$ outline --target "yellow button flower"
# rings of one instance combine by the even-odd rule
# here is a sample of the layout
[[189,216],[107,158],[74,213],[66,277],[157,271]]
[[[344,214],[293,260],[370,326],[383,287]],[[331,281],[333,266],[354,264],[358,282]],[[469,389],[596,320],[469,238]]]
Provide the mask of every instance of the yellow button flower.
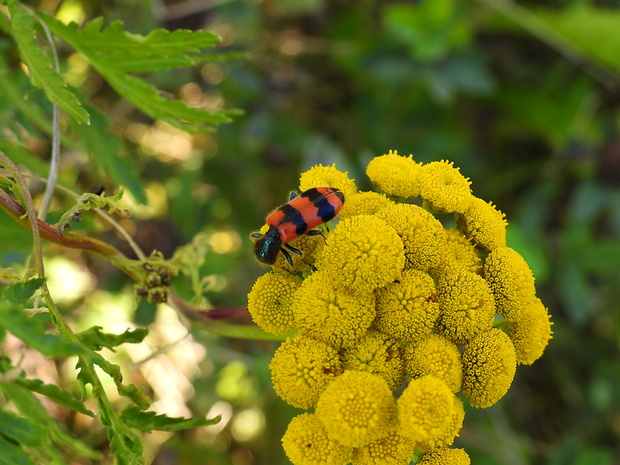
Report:
[[368,192],[361,192],[352,195],[346,198],[346,201],[339,215],[342,220],[357,215],[373,215],[378,211],[394,203],[384,195],[370,191]]
[[301,279],[289,273],[283,272],[270,272],[258,278],[248,296],[248,310],[256,324],[267,332],[278,335],[289,333],[295,329],[295,319],[291,306],[293,296],[302,283]]
[[335,348],[352,345],[366,332],[375,317],[375,300],[372,294],[362,296],[349,292],[323,270],[319,270],[304,280],[294,297],[292,306],[297,326],[303,334],[325,342]]
[[400,345],[395,341],[387,337],[386,335],[374,330],[370,330],[359,341],[356,345],[343,351],[343,366],[344,370],[365,371],[380,376],[385,379],[392,391],[401,386],[404,379],[404,367],[402,358]]
[[399,280],[377,291],[377,315],[374,326],[380,331],[397,340],[410,342],[430,333],[439,317],[439,305],[434,281],[430,276],[422,271],[412,269],[405,271]]
[[383,378],[366,372],[354,371],[345,371],[342,375],[333,380],[321,394],[316,409],[316,414],[326,428],[329,437],[346,446],[361,447],[389,434],[395,423],[395,406],[391,391]]
[[471,461],[464,449],[458,449],[440,448],[426,453],[418,463],[418,465],[471,465]]
[[444,381],[453,393],[460,391],[462,380],[462,373],[461,354],[457,346],[452,342],[437,334],[430,334],[407,347],[404,358],[406,372],[413,380],[428,375],[432,375]]
[[422,164],[414,161],[411,154],[407,157],[401,156],[394,150],[390,150],[388,154],[373,158],[367,167],[366,173],[374,185],[380,190],[390,195],[406,199],[419,196],[419,184],[417,181],[417,174]]
[[318,268],[329,273],[335,281],[355,292],[367,294],[393,281],[400,276],[405,260],[402,242],[394,230],[383,221],[375,216],[367,215],[358,215],[341,221],[335,229],[329,233],[325,247],[317,263]]
[[505,215],[494,206],[492,202],[487,202],[482,199],[473,196],[469,206],[458,219],[459,226],[465,231],[467,236],[477,244],[481,249],[489,251],[506,245],[506,228],[508,223],[505,219]]
[[323,425],[315,414],[304,413],[292,419],[282,439],[283,448],[290,461],[295,465],[344,465],[349,461],[352,453],[352,449],[336,442],[329,438]]
[[442,224],[430,213],[417,205],[407,204],[396,204],[379,211],[376,216],[382,219],[397,232],[404,245],[407,262],[406,267],[426,271],[432,268],[439,266],[444,259],[446,247],[445,233]]
[[528,303],[535,299],[534,277],[529,267],[521,255],[513,249],[506,247],[498,247],[487,256],[484,267],[484,275],[493,292],[497,307],[497,313],[509,320],[519,320]]
[[330,166],[324,166],[319,164],[314,166],[307,171],[301,174],[300,179],[300,189],[302,192],[312,188],[325,186],[339,189],[344,195],[346,201],[358,191],[355,181],[348,177],[348,172],[343,172],[336,169],[335,164]]
[[435,449],[452,445],[454,441],[459,435],[461,428],[462,430],[465,413],[463,402],[458,397],[454,396],[454,405],[453,414],[449,425],[442,434],[437,437],[424,441],[418,442],[416,445],[416,449],[425,452],[430,451]]
[[441,266],[442,270],[460,268],[478,274],[482,274],[483,263],[474,245],[462,232],[455,228],[448,228],[445,233],[447,244],[448,256],[449,260],[446,260],[445,265]]
[[464,370],[462,392],[469,400],[472,406],[478,408],[486,408],[492,406],[504,396],[510,387],[515,374],[516,366],[516,356],[514,347],[508,336],[501,330],[494,328],[489,331],[480,334],[469,343],[463,354],[462,359]]
[[541,300],[537,298],[527,304],[519,318],[513,321],[507,323],[508,335],[516,349],[517,364],[530,365],[540,357],[552,336],[550,316]]
[[464,177],[460,172],[458,168],[454,167],[452,162],[443,161],[433,162],[424,165],[419,169],[418,176],[421,197],[431,204],[435,210],[445,213],[462,213],[468,208],[472,198],[469,179]]
[[440,276],[437,281],[437,285],[441,312],[436,327],[437,332],[458,345],[464,345],[479,333],[490,330],[494,322],[495,306],[493,295],[486,281],[480,276],[470,272],[457,270],[453,273],[447,273]]
[[416,442],[427,441],[437,438],[444,434],[449,427],[454,411],[454,395],[443,381],[433,376],[425,376],[411,381],[405,389],[397,403],[400,434],[410,438]]
[[354,449],[351,465],[407,465],[411,462],[414,452],[414,442],[409,438],[397,434],[395,430],[384,437],[372,442],[366,446]]
[[299,334],[293,339],[288,338],[275,352],[270,365],[272,383],[276,392],[284,401],[297,408],[309,409],[315,406],[319,396],[328,384],[338,375],[342,372],[342,363],[336,350],[324,343]]

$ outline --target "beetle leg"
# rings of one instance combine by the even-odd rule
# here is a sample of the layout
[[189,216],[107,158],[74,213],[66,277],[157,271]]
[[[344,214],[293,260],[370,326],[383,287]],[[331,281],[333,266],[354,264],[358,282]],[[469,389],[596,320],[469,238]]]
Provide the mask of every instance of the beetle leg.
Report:
[[309,231],[305,234],[308,236],[314,236],[318,235],[322,236],[326,241],[326,237],[324,233],[319,229],[314,229]]
[[[282,245],[291,252],[296,254],[300,256],[302,255],[302,252],[298,249],[286,243]],[[284,253],[284,249],[282,249],[283,251]]]
[[286,249],[282,248],[280,249],[286,260],[288,264],[292,267],[293,267],[293,263],[292,258],[288,251]]

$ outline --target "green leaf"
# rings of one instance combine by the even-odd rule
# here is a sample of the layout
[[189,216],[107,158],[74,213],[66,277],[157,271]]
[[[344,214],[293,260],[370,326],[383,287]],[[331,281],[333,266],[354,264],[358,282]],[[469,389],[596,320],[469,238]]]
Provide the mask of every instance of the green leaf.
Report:
[[41,380],[35,379],[18,378],[15,382],[20,385],[32,391],[45,396],[56,403],[66,408],[83,414],[92,417],[96,415],[86,407],[83,402],[76,398],[68,392],[55,385],[43,383]]
[[0,465],[36,465],[36,463],[27,452],[17,445],[7,440],[0,434]]
[[13,413],[5,410],[0,410],[0,435],[10,438],[14,441],[23,445],[33,447],[40,446],[43,442],[45,431],[43,427]]
[[89,114],[81,105],[74,93],[69,90],[63,77],[53,69],[50,59],[43,51],[36,39],[35,26],[35,19],[18,4],[9,6],[9,11],[11,15],[11,26],[14,37],[18,45],[21,58],[27,66],[31,83],[35,86],[44,90],[50,102],[61,107],[79,123],[89,123]]
[[14,305],[10,305],[7,301],[0,301],[0,327],[4,328],[36,350],[49,357],[54,358],[66,357],[79,354],[83,349],[77,345],[67,341],[64,337],[54,334],[46,334],[43,326],[34,318],[29,317],[23,310]]
[[11,284],[4,289],[3,295],[9,302],[17,304],[26,304],[27,302],[33,295],[43,284],[45,282],[45,278],[35,278],[28,281]]
[[[101,459],[101,454],[72,436],[58,424],[58,422],[49,416],[47,412],[32,393],[27,389],[14,383],[0,383],[0,390],[17,408],[23,416],[29,418],[38,425],[42,425],[49,434],[51,440],[62,447],[73,451],[78,454],[94,459]],[[52,455],[55,448],[51,445],[47,448]],[[0,445],[0,450],[4,450],[1,444]]]
[[[103,18],[99,17],[86,24],[79,33],[81,42],[84,46],[94,51],[104,60],[114,60],[115,68],[125,72],[151,72],[191,66],[204,61],[204,55],[201,50],[205,48],[211,48],[222,40],[216,35],[204,30],[193,31],[181,29],[170,32],[164,29],[157,29],[144,36],[123,31],[124,24],[120,21],[115,21],[103,29]],[[69,26],[76,28],[75,24]]]
[[141,36],[123,31],[123,24],[117,21],[102,30],[103,20],[99,18],[92,21],[79,30],[75,24],[66,25],[46,15],[40,14],[41,18],[53,32],[85,56],[97,70],[119,94],[139,109],[154,119],[160,120],[189,132],[200,132],[214,129],[217,125],[231,121],[230,115],[239,113],[232,110],[213,111],[208,109],[191,107],[181,100],[172,100],[166,97],[155,87],[142,79],[126,74],[130,72],[165,70],[191,65],[211,59],[202,49],[214,46],[218,41],[217,36],[205,31],[178,30],[171,32],[161,29],[153,31],[148,36]]
[[135,407],[131,406],[122,411],[121,417],[126,424],[143,432],[150,432],[155,430],[172,432],[216,424],[220,421],[221,417],[219,416],[212,419],[202,418],[191,418],[187,419],[178,417],[169,417],[165,415],[158,415],[154,412],[141,411]]
[[98,70],[115,90],[135,106],[151,117],[165,122],[180,129],[190,132],[199,132],[207,130],[212,130],[214,125],[230,122],[229,112],[208,110],[189,106],[181,100],[170,100],[164,97],[160,91],[152,85],[141,79],[116,71],[112,68],[98,67]]
[[110,403],[101,383],[92,368],[84,364],[83,360],[79,360],[77,366],[79,370],[78,379],[82,384],[91,384],[93,389],[93,396],[97,400],[99,411],[99,418],[102,424],[108,428],[108,436],[110,440],[110,448],[116,460],[116,463],[123,464],[139,465],[144,463],[142,451],[142,444],[140,440],[128,426],[121,419]]
[[148,330],[144,328],[140,328],[132,331],[128,329],[124,333],[117,335],[103,332],[99,326],[94,326],[86,330],[77,334],[77,336],[81,342],[94,350],[100,350],[104,347],[114,350],[113,348],[124,343],[140,343],[148,333]]
[[[152,401],[139,390],[135,385],[131,384],[127,385],[123,384],[123,377],[119,366],[108,361],[98,353],[94,352],[88,354],[93,363],[97,365],[111,377],[115,383],[118,391],[120,395],[127,397],[136,405],[142,409],[146,409],[151,405]],[[92,379],[88,369],[85,366],[82,361],[78,361],[77,368],[80,369],[78,375],[78,379],[83,385],[90,384],[95,388],[96,381]]]

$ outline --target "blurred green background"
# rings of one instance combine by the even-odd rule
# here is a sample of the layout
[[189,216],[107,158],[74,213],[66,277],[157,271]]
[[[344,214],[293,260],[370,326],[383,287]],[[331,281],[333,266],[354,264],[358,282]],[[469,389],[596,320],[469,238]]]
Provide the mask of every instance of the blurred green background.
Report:
[[[220,50],[248,52],[248,57],[146,76],[151,82],[192,104],[241,109],[245,112],[214,133],[191,135],[147,118],[120,99],[73,50],[59,46],[66,77],[108,120],[125,175],[129,166],[134,168],[132,218],[122,221],[148,253],[153,247],[168,253],[204,231],[210,248],[201,271],[210,279],[205,297],[216,309],[243,306],[254,279],[266,270],[254,262],[248,233],[261,225],[267,212],[287,199],[287,192],[298,187],[298,174],[316,163],[333,164],[350,175],[363,190],[371,187],[364,173],[367,161],[392,149],[421,161],[451,159],[472,182],[473,194],[495,203],[509,218],[509,244],[523,254],[535,273],[538,293],[552,314],[554,336],[543,357],[530,367],[519,367],[512,389],[498,405],[483,411],[468,409],[463,430],[455,445],[466,449],[475,464],[611,465],[620,463],[620,42],[620,4],[612,1],[553,0],[516,2],[497,0],[360,1],[294,0],[65,1],[45,0],[30,5],[79,23],[103,15],[107,23],[120,18],[128,31],[145,34],[156,27],[212,30],[224,38]],[[157,407],[172,415],[224,415],[221,425],[183,433],[152,435],[145,439],[148,460],[155,464],[287,465],[279,440],[295,410],[286,406],[272,392],[267,365],[276,343],[224,339],[195,328],[189,337],[173,311],[144,304],[134,309],[130,282],[97,257],[51,248],[48,263],[57,297],[77,329],[98,323],[108,331],[124,331],[124,321],[151,325],[151,350],[162,349],[162,355],[143,362],[150,352],[118,352],[115,361],[133,372],[132,381],[149,385]],[[102,184],[112,193],[123,181],[82,149],[84,135],[70,127],[63,153],[62,184],[80,193]],[[24,154],[4,138],[1,149],[44,177],[50,136],[30,120],[26,110],[1,98],[0,119],[5,126],[23,124]],[[0,254],[1,265],[23,262],[31,239],[3,218]],[[57,418],[94,447],[105,447],[105,435],[97,426],[59,412]],[[69,362],[37,376],[76,390]],[[0,36],[0,49],[7,63],[16,57],[9,41]],[[58,215],[72,203],[60,197],[54,211]],[[86,219],[77,229],[98,229],[94,221]],[[42,94],[29,88],[30,101],[42,102]],[[12,81],[20,90],[29,86],[23,76]],[[179,294],[189,293],[188,284],[178,283]],[[115,242],[112,232],[101,231],[101,236]]]

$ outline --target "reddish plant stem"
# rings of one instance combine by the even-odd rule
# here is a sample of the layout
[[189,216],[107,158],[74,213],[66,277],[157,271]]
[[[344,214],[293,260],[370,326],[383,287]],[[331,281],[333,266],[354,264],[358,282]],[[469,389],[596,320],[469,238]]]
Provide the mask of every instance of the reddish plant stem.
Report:
[[[91,251],[99,254],[107,258],[114,264],[122,269],[134,279],[136,279],[135,273],[123,266],[122,262],[127,259],[118,249],[111,245],[97,239],[69,232],[62,232],[54,226],[39,219],[36,220],[39,228],[41,237],[44,239],[62,246],[72,248]],[[16,222],[26,230],[32,231],[32,225],[25,215],[26,210],[4,191],[0,188],[0,208],[4,211]]]
[[[196,323],[201,324],[210,331],[230,337],[241,337],[260,340],[279,340],[280,338],[266,333],[257,327],[242,325],[241,326],[225,323],[226,320],[249,315],[246,307],[239,307],[226,310],[202,310],[193,306],[170,292],[168,302],[181,311],[188,318]],[[36,219],[41,238],[65,247],[91,251],[102,255],[136,281],[141,278],[126,264],[133,261],[126,257],[116,248],[100,240],[68,232],[62,232],[52,224]],[[7,213],[11,218],[28,231],[32,231],[32,225],[26,216],[26,210],[4,191],[0,188],[0,209]]]

